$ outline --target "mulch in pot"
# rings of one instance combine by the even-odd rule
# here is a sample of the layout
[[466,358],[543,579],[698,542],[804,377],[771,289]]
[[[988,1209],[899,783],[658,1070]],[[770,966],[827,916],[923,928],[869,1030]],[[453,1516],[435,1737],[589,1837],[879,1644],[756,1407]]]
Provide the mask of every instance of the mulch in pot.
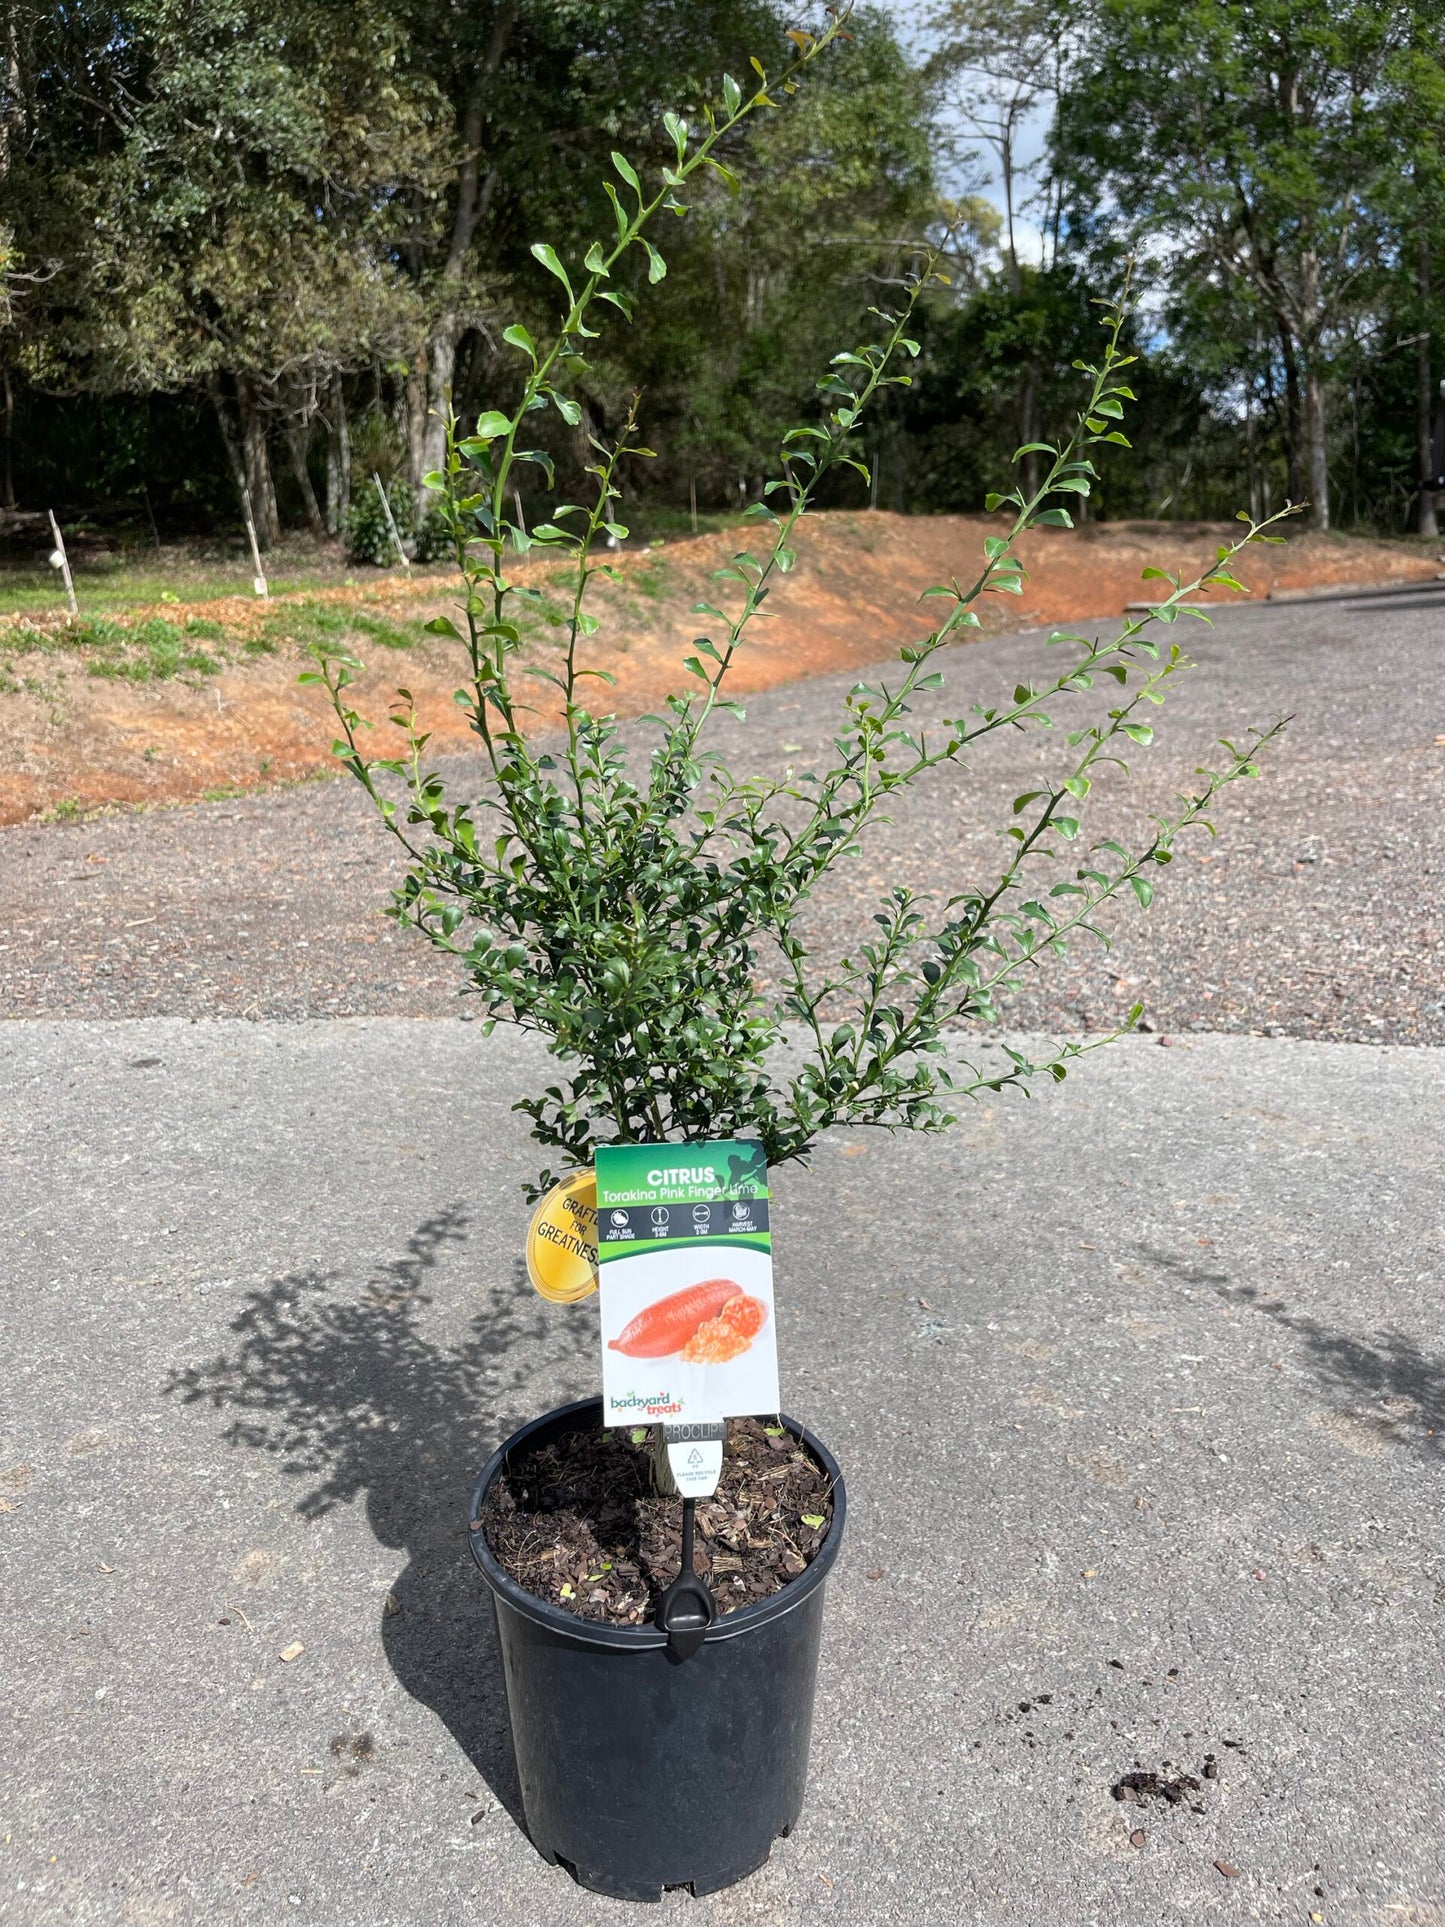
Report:
[[[681,1552],[681,1498],[659,1496],[653,1489],[649,1446],[633,1442],[630,1431],[598,1428],[566,1433],[511,1459],[488,1493],[480,1516],[487,1544],[502,1569],[528,1592],[580,1617],[625,1625],[650,1624],[658,1598],[679,1572]],[[720,1615],[766,1599],[802,1573],[821,1547],[832,1521],[831,1491],[825,1470],[793,1436],[757,1418],[730,1421],[717,1493],[696,1505],[695,1565],[713,1588]]]

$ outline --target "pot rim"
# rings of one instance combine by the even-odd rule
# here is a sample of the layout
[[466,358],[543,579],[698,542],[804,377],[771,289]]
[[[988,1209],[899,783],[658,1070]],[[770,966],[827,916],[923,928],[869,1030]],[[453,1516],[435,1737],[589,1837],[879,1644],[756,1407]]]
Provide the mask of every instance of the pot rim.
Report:
[[[595,1396],[558,1407],[516,1430],[489,1458],[473,1488],[468,1517],[468,1538],[474,1559],[496,1598],[550,1632],[593,1646],[638,1651],[667,1647],[667,1636],[655,1626],[623,1626],[573,1615],[524,1589],[502,1569],[487,1545],[481,1523],[481,1505],[509,1456],[544,1429],[588,1413],[600,1416],[603,1400]],[[740,1636],[801,1606],[826,1578],[839,1553],[846,1512],[846,1491],[841,1469],[827,1448],[799,1422],[781,1413],[777,1420],[815,1456],[830,1481],[833,1510],[827,1537],[806,1570],[770,1596],[718,1619],[705,1636],[705,1645]]]

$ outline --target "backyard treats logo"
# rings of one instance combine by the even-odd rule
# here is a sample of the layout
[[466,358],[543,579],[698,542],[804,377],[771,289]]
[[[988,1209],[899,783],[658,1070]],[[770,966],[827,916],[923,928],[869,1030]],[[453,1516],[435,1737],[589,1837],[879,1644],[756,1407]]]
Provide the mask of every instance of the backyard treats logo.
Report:
[[667,1392],[656,1395],[638,1395],[634,1391],[623,1395],[611,1395],[608,1400],[609,1410],[613,1413],[625,1414],[643,1411],[649,1419],[663,1418],[681,1411],[681,1402],[673,1400]]

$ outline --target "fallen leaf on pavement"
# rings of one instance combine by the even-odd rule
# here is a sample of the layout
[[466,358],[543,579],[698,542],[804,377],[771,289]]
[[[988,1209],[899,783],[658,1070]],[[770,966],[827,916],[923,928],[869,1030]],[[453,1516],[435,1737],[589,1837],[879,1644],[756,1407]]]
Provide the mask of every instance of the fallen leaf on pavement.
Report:
[[280,1660],[285,1663],[292,1662],[301,1656],[306,1649],[301,1641],[294,1641],[279,1653]]
[[1240,1877],[1240,1870],[1224,1859],[1217,1859],[1214,1863],[1217,1870],[1224,1876],[1230,1878]]

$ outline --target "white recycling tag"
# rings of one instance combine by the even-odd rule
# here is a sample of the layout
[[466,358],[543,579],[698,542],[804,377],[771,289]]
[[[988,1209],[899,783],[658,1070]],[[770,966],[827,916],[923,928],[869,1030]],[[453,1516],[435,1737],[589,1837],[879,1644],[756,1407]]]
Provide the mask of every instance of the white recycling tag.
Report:
[[664,1426],[664,1436],[670,1469],[680,1495],[686,1498],[709,1498],[717,1489],[721,1473],[725,1427],[722,1423],[696,1423]]

